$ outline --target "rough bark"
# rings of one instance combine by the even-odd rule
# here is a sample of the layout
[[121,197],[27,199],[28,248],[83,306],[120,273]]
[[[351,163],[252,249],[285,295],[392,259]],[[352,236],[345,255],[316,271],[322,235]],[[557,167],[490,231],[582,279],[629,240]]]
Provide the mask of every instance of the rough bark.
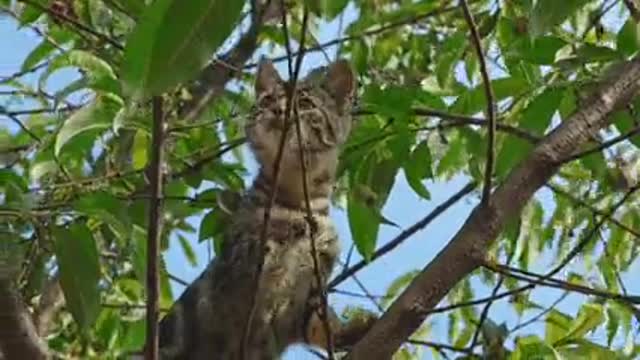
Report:
[[47,281],[43,287],[41,296],[38,305],[34,310],[33,319],[37,331],[40,336],[46,336],[49,332],[53,321],[60,309],[64,306],[65,302],[64,296],[59,281],[59,277],[57,273]]
[[394,353],[422,323],[430,312],[438,303],[458,282],[480,266],[489,247],[509,220],[517,216],[535,192],[555,174],[561,161],[569,156],[606,124],[610,114],[630,100],[640,88],[640,57],[623,64],[595,90],[591,98],[577,112],[546,136],[534,149],[526,159],[513,169],[506,179],[494,192],[489,203],[475,208],[461,229],[431,263],[426,266],[388,310],[349,354],[349,359],[390,359]]
[[29,311],[23,302],[20,296],[14,287],[12,281],[5,278],[0,278],[0,325],[0,353],[7,359],[18,359],[39,360],[48,358],[48,350],[39,337],[33,322]]

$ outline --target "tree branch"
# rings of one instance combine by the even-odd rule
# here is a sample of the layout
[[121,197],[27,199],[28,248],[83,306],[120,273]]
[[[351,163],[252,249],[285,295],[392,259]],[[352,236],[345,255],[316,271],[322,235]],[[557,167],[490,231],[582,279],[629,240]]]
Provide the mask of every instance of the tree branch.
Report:
[[33,317],[35,326],[39,335],[43,337],[47,336],[48,333],[53,321],[54,317],[65,304],[65,300],[59,281],[59,275],[57,274],[48,279],[43,287],[41,296],[38,305],[35,310]]
[[624,0],[624,3],[628,10],[629,10],[630,14],[632,17],[636,22],[640,22],[640,5],[638,5],[637,0]]
[[[613,224],[632,235],[635,239],[640,239],[640,232],[626,225],[620,221],[614,218],[610,214],[591,205],[585,201],[581,199],[575,197],[555,185],[549,183],[544,185],[555,193],[562,196],[566,198],[575,204],[583,207],[590,210],[594,215],[602,216],[609,222]],[[640,240],[635,240],[635,242],[640,244]]]
[[568,291],[575,292],[586,295],[598,297],[609,300],[616,300],[623,301],[634,304],[640,303],[640,296],[626,295],[604,291],[573,283],[553,278],[546,275],[538,274],[522,270],[499,264],[486,264],[487,268],[502,275],[511,277],[515,279],[533,284],[560,289]]
[[383,256],[394,249],[407,239],[419,231],[423,229],[461,199],[475,189],[475,183],[468,183],[465,187],[441,204],[436,207],[425,217],[410,227],[403,231],[397,236],[386,244],[375,251],[370,260],[367,262],[363,260],[350,267],[346,268],[329,283],[328,288],[333,288],[375,260]]
[[31,319],[31,315],[14,286],[12,281],[0,275],[0,325],[0,353],[6,359],[48,359],[48,349],[42,342]]
[[480,65],[480,70],[483,82],[485,96],[488,120],[487,155],[487,159],[485,167],[484,182],[482,197],[482,202],[489,202],[492,185],[492,179],[495,156],[496,113],[494,94],[486,64],[479,33],[474,19],[466,0],[460,0],[460,5],[469,28],[473,45]]
[[461,280],[482,265],[487,251],[507,222],[520,214],[523,208],[536,191],[542,186],[558,171],[559,161],[572,154],[576,148],[590,139],[607,123],[609,115],[629,101],[640,88],[640,57],[631,61],[622,63],[610,77],[601,83],[589,101],[566,121],[562,123],[541,141],[525,159],[513,169],[502,184],[495,190],[490,203],[481,204],[475,208],[463,226],[450,242],[437,256],[411,283],[383,316],[353,349],[349,356],[350,359],[389,359],[401,345],[421,324],[430,310]]
[[153,360],[158,359],[158,338],[159,306],[159,281],[158,277],[159,259],[159,245],[162,232],[163,196],[163,178],[165,127],[163,109],[163,102],[161,97],[157,96],[152,99],[153,112],[152,151],[150,184],[150,192],[151,198],[149,204],[148,225],[147,232],[148,236],[147,243],[147,266],[146,270],[147,284],[147,300],[146,319],[147,323],[146,344],[146,360]]

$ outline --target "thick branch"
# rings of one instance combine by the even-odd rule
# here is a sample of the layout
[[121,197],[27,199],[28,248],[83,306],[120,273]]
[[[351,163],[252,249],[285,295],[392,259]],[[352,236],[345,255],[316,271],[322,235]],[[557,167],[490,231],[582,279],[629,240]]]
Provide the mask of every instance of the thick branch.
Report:
[[12,282],[8,279],[0,278],[0,325],[0,353],[7,359],[48,359],[46,346],[41,342],[28,310],[14,287]]
[[640,87],[640,57],[621,65],[613,75],[597,89],[590,101],[570,118],[559,126],[541,141],[525,160],[513,169],[504,182],[493,192],[491,204],[481,204],[475,208],[463,226],[450,242],[431,263],[427,265],[383,316],[354,348],[349,357],[353,359],[389,359],[401,345],[423,322],[428,311],[437,305],[453,286],[481,265],[488,248],[495,240],[507,222],[520,214],[522,209],[537,190],[546,183],[559,168],[559,161],[569,156],[607,123],[608,116],[631,99]]
[[65,302],[64,296],[59,281],[59,277],[56,273],[56,275],[48,279],[43,287],[41,297],[37,307],[35,309],[33,318],[35,326],[39,335],[43,337],[47,335],[54,319],[59,310],[64,306]]

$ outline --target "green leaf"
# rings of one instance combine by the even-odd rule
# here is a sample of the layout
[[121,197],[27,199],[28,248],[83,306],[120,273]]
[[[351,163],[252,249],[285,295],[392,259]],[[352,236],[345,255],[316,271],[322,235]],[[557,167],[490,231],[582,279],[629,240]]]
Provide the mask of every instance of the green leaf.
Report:
[[535,5],[530,16],[529,32],[534,38],[546,33],[556,26],[562,24],[565,20],[579,9],[591,0],[565,0],[561,1],[553,0],[538,0]]
[[638,50],[640,45],[640,27],[633,18],[630,17],[625,23],[618,33],[616,40],[616,47],[618,51],[626,56],[631,56],[635,54]]
[[[612,122],[617,129],[621,134],[625,134],[630,132],[635,129],[639,125],[636,125],[634,120],[627,111],[619,111],[614,113],[612,117]],[[635,135],[629,138],[629,139],[635,146],[640,147],[640,135]]]
[[77,111],[66,120],[56,136],[54,152],[57,157],[65,145],[78,135],[89,130],[102,130],[110,127],[118,110],[122,105],[117,98],[110,96],[103,96],[98,98],[95,102]]
[[19,22],[21,26],[27,25],[32,23],[39,19],[43,12],[39,9],[47,8],[48,4],[48,0],[35,0],[34,2],[41,6],[25,6],[24,10],[20,13]]
[[605,318],[602,306],[597,304],[583,304],[576,319],[572,322],[571,327],[564,337],[556,342],[558,344],[571,342],[570,341],[583,338],[587,333],[593,330],[604,322]]
[[453,346],[460,348],[465,348],[465,347],[472,339],[475,332],[475,327],[471,326],[467,326],[462,329],[462,330],[458,335],[455,340],[453,344]]
[[26,180],[15,172],[10,169],[0,169],[0,188],[8,192],[12,188],[17,190],[20,192],[25,192],[28,188],[28,184]]
[[183,236],[179,234],[177,236],[180,245],[187,260],[193,267],[197,266],[197,257],[193,248],[188,240]]
[[436,166],[436,176],[448,178],[453,176],[459,170],[466,165],[469,154],[467,154],[464,139],[459,136],[450,141],[445,153]]
[[[450,107],[450,112],[456,114],[465,114],[472,115],[484,111],[486,107],[485,90],[483,85],[478,85],[474,89],[462,93]],[[499,101],[511,97],[517,96],[524,91],[528,89],[529,85],[524,79],[517,77],[508,77],[491,80],[491,84],[494,95],[495,101]]]
[[566,359],[615,359],[619,358],[615,352],[598,344],[582,339],[575,340],[568,346],[557,349],[560,354]]
[[606,328],[607,334],[607,344],[610,348],[614,339],[619,330],[620,324],[620,317],[613,307],[607,307],[607,324]]
[[358,251],[368,262],[375,248],[379,226],[379,218],[378,214],[373,207],[366,204],[352,194],[348,195],[347,211],[347,215],[352,237]]
[[311,11],[318,15],[323,16],[327,20],[333,20],[336,16],[342,12],[349,2],[349,0],[304,0],[304,2]]
[[223,234],[226,223],[229,219],[227,215],[220,209],[214,209],[205,215],[202,219],[199,232],[199,242],[209,239],[214,239],[214,250],[218,255],[223,245]]
[[68,228],[54,228],[54,249],[59,269],[61,287],[64,293],[66,304],[76,322],[83,329],[88,329],[95,321],[100,311],[100,294],[98,285],[100,278],[100,269],[97,246],[90,230],[84,224],[74,223]]
[[141,284],[145,284],[146,280],[147,258],[147,231],[143,228],[135,224],[132,228],[131,237],[131,241],[134,249],[131,261],[132,261],[133,269],[138,280]]
[[44,160],[46,161],[41,161],[33,164],[30,170],[29,175],[30,179],[34,181],[38,181],[43,177],[47,175],[52,174],[57,172],[59,168],[57,163],[53,160]]
[[39,86],[46,89],[46,82],[52,74],[61,69],[69,67],[78,68],[84,71],[84,76],[87,80],[87,85],[92,89],[107,93],[111,93],[117,95],[121,94],[120,87],[115,74],[110,64],[90,52],[81,50],[71,50],[53,59],[50,64],[43,73],[39,80]]
[[129,14],[135,18],[139,17],[144,11],[146,7],[145,0],[114,0],[110,1],[107,1],[103,3],[108,6],[113,5],[113,3],[117,3],[121,8],[125,9],[126,13]]
[[127,41],[122,70],[122,76],[125,92],[136,97],[144,97],[161,94],[179,83],[190,80],[207,64],[214,52],[230,34],[239,19],[245,1],[203,0],[194,0],[186,2],[179,0],[155,0],[145,11],[141,19]]
[[21,71],[27,71],[35,66],[52,53],[55,48],[51,42],[47,39],[44,39],[41,43],[32,50],[23,62],[21,67]]
[[134,137],[132,149],[133,152],[132,157],[133,170],[139,170],[145,168],[148,162],[149,139],[149,135],[144,131],[138,130]]
[[613,292],[619,292],[619,288],[617,279],[616,274],[617,270],[615,265],[608,255],[604,255],[600,257],[597,263],[598,268],[607,287],[608,291]]
[[411,107],[415,93],[414,89],[405,87],[391,86],[383,89],[376,86],[370,86],[366,88],[362,101],[367,108],[380,115],[394,118],[402,122],[407,117],[411,114]]
[[114,309],[103,309],[96,321],[95,328],[95,335],[106,348],[113,348],[120,334],[120,324],[121,320],[118,311]]
[[522,337],[518,339],[515,350],[511,355],[510,360],[562,360],[559,354],[551,347],[536,336],[530,336]]
[[467,40],[467,34],[464,32],[457,32],[446,39],[439,51],[435,70],[439,86],[445,87],[449,86],[454,80],[454,68],[460,59],[468,43]]
[[122,239],[128,239],[131,231],[131,226],[126,203],[105,191],[98,191],[89,193],[81,197],[73,203],[73,208],[80,213],[90,216],[108,225],[117,236]]
[[124,328],[124,334],[122,337],[122,342],[120,345],[123,351],[138,351],[144,346],[146,335],[146,322],[142,320],[131,322],[126,322]]
[[609,47],[603,46],[597,46],[592,44],[586,43],[579,47],[576,52],[577,57],[581,63],[602,62],[607,62],[619,60],[623,60],[620,53]]
[[[532,100],[523,112],[519,127],[530,132],[535,135],[543,135],[545,130],[549,127],[553,116],[557,110],[563,95],[563,89],[559,88],[549,88]],[[504,142],[499,153],[496,166],[496,173],[499,178],[503,178],[513,167],[528,155],[533,146],[531,143],[515,136],[509,136]]]
[[541,36],[543,37],[536,38],[530,46],[528,41],[522,50],[521,55],[523,59],[533,64],[542,65],[552,65],[555,61],[557,52],[563,47],[567,45],[567,42],[558,37],[552,36]]
[[572,321],[572,317],[559,311],[553,308],[548,314],[545,320],[545,342],[552,344],[559,340],[563,338],[569,329]]
[[416,193],[425,199],[430,200],[430,194],[423,183],[422,180],[426,178],[432,178],[433,175],[431,167],[432,163],[431,155],[427,141],[425,140],[418,145],[412,152],[408,161],[404,165],[404,170],[408,183]]

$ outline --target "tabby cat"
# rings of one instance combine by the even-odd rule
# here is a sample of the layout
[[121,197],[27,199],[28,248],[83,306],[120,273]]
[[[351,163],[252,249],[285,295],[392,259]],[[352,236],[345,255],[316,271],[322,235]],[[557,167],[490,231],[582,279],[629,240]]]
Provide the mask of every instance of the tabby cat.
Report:
[[[299,151],[301,146],[304,153],[311,208],[317,225],[314,230],[318,266],[323,286],[331,272],[339,252],[337,234],[329,218],[330,197],[334,181],[340,147],[345,141],[351,129],[351,111],[356,79],[347,61],[341,60],[313,71],[296,85],[296,96],[293,102],[297,108],[302,140],[298,138],[293,116],[286,125],[287,88],[293,85],[282,80],[271,62],[263,59],[258,67],[255,84],[255,108],[245,128],[250,147],[260,166],[259,174],[235,210],[225,235],[221,252],[194,283],[190,285],[160,324],[161,359],[188,359],[249,360],[277,359],[289,345],[300,342],[325,347],[325,335],[316,308],[320,305],[310,239],[311,231],[307,221]],[[245,326],[248,320],[255,289],[254,275],[262,252],[264,258],[249,335],[244,339]],[[273,190],[276,194],[263,252],[260,251],[264,214]],[[277,185],[274,179],[274,164],[283,132],[287,135]],[[341,332],[338,318],[331,311],[331,328],[337,333]]]

